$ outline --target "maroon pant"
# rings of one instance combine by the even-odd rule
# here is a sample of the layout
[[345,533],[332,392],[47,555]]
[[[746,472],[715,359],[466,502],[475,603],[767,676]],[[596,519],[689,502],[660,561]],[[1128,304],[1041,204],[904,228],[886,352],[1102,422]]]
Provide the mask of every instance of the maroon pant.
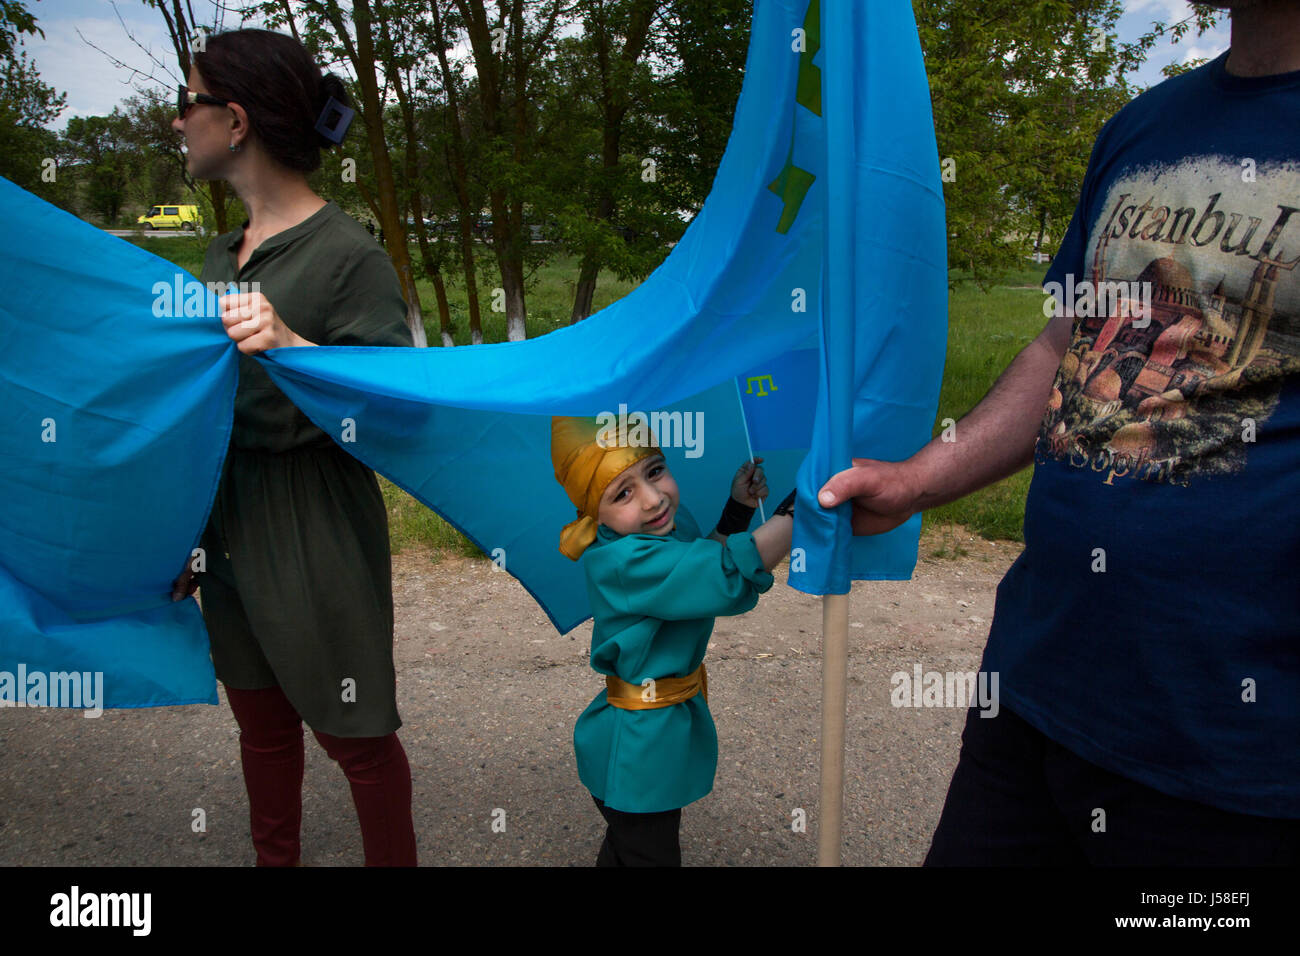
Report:
[[[243,773],[249,797],[251,830],[258,866],[291,866],[299,864],[302,784],[304,771],[304,739],[301,718],[279,687],[244,691],[226,686],[226,692],[240,730]],[[410,767],[396,733],[371,738],[343,738],[312,731],[329,756],[340,764],[349,782],[359,818],[366,866],[416,866],[416,845],[411,811],[412,791]]]

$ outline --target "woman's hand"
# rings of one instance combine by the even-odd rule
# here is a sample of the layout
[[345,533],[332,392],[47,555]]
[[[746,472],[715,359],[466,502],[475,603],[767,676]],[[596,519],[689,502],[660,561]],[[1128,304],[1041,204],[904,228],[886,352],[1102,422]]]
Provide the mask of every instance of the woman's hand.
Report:
[[312,346],[316,344],[301,337],[287,327],[265,295],[258,293],[229,294],[221,298],[222,320],[226,332],[244,354],[255,355],[272,348],[296,346]]
[[765,499],[769,494],[765,474],[759,464],[764,460],[760,457],[744,463],[738,471],[731,486],[731,497],[738,502],[752,508],[756,508],[761,500]]

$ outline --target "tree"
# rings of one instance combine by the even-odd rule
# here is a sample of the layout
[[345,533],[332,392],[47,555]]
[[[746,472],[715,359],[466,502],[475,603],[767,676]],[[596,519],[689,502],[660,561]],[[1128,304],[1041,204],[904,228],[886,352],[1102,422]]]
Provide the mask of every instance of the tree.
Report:
[[602,264],[611,256],[606,247],[619,203],[621,179],[628,174],[621,148],[625,122],[649,71],[638,71],[638,63],[647,47],[651,26],[663,3],[658,0],[578,0],[577,9],[583,19],[584,37],[577,47],[578,61],[590,70],[590,81],[600,137],[599,147],[600,167],[593,181],[594,213],[589,221],[598,228],[585,237],[571,320],[575,322],[590,314],[596,282]]
[[66,105],[66,96],[41,81],[35,65],[22,49],[24,34],[45,36],[33,15],[18,0],[0,0],[0,174],[22,187],[51,201],[67,204],[70,194],[65,180],[58,179],[58,137],[43,127],[54,120]]
[[537,143],[548,159],[531,177],[542,188],[534,194],[534,211],[548,221],[566,248],[580,257],[571,322],[590,314],[597,277],[606,268],[625,281],[641,279],[657,267],[686,226],[681,214],[698,210],[708,192],[730,133],[732,114],[740,91],[748,42],[749,0],[702,3],[695,0],[582,0],[573,9],[582,16],[583,34],[560,41],[539,106],[541,114]]
[[0,0],[0,64],[6,64],[15,58],[15,45],[22,45],[22,34],[34,35],[38,34],[44,39],[44,32],[36,25],[38,21],[19,0]]
[[421,30],[422,22],[408,3],[390,3],[381,11],[379,52],[397,99],[400,122],[398,138],[402,144],[403,161],[399,168],[399,192],[404,201],[402,208],[411,212],[410,220],[420,253],[423,270],[434,286],[440,318],[440,334],[444,346],[452,345],[450,314],[442,268],[448,252],[436,237],[431,240],[426,223],[426,209],[423,192],[424,178],[421,159],[422,145],[417,129],[416,87],[415,70],[419,57],[415,48],[420,39],[429,40],[428,29]]
[[498,0],[495,21],[489,20],[484,0],[452,0],[468,34],[477,77],[477,88],[485,144],[480,172],[486,184],[492,216],[491,232],[493,249],[501,275],[509,341],[526,338],[525,267],[524,249],[528,241],[523,217],[529,194],[528,166],[536,160],[532,142],[537,120],[533,95],[544,78],[540,65],[545,62],[562,6],[562,0],[541,0],[533,5],[523,0]]
[[[191,55],[206,29],[200,25],[194,13],[190,0],[142,0],[145,6],[158,10],[163,18],[183,80],[187,84],[192,64]],[[228,232],[228,210],[230,198],[224,180],[207,181],[207,186],[217,233]],[[187,184],[193,182],[183,167],[182,176]]]
[[74,154],[87,171],[87,200],[91,211],[111,226],[116,226],[122,207],[126,203],[129,185],[141,175],[146,165],[144,154],[133,140],[130,119],[116,107],[109,116],[73,117],[68,121],[64,137],[72,146]]
[[19,51],[15,57],[11,54],[0,59],[0,174],[23,188],[36,193],[51,201],[68,202],[69,192],[60,187],[57,136],[43,127],[54,120],[65,106],[67,98],[40,80],[38,71],[25,52]]
[[[304,20],[301,38],[307,48],[315,54],[326,51],[331,59],[345,62],[350,66],[358,93],[356,101],[357,115],[363,126],[376,188],[367,201],[376,214],[387,241],[387,248],[407,303],[407,323],[416,346],[423,347],[427,344],[419,295],[408,250],[404,208],[397,195],[395,175],[384,126],[384,103],[386,90],[381,90],[377,69],[381,66],[377,53],[378,23],[375,13],[384,11],[383,0],[353,0],[349,16],[335,0],[298,0],[298,16]],[[289,26],[296,37],[300,35],[290,0],[265,0],[252,8],[262,14],[271,26]],[[385,88],[391,79],[384,75]]]
[[1123,10],[1121,0],[913,0],[929,77],[939,154],[942,159],[948,216],[950,265],[983,282],[1021,262],[1031,248],[1039,248],[1048,234],[1060,237],[1071,216],[1093,142],[1103,123],[1137,92],[1129,80],[1161,36],[1179,38],[1195,25],[1203,30],[1214,24],[1213,12],[1197,7],[1189,17],[1171,26],[1159,23],[1133,44],[1120,44],[1115,27]]
[[[455,261],[468,291],[471,342],[481,342],[475,238],[486,231],[501,279],[492,302],[503,301],[509,339],[526,336],[526,283],[554,247],[532,241],[538,229],[581,257],[573,308],[575,318],[589,313],[598,272],[608,268],[624,279],[640,278],[652,271],[685,227],[680,212],[697,209],[708,189],[728,138],[748,41],[749,0],[496,0],[373,0],[353,5],[354,22],[363,8],[370,12],[371,57],[361,57],[373,75],[375,92],[368,107],[364,71],[357,71],[362,36],[330,0],[264,0],[252,9],[298,32],[313,52],[349,63],[356,75],[368,137],[383,140],[357,168],[356,188],[381,222],[395,262],[405,254],[406,237],[415,238],[421,267],[437,293],[443,341],[452,341],[443,272]],[[425,227],[431,215],[456,222],[458,243],[445,243]],[[397,218],[384,211],[382,198],[391,191]],[[578,25],[583,34],[561,40],[560,35]],[[469,56],[456,57],[468,40]],[[647,175],[647,158],[659,165]]]
[[658,176],[659,188],[669,209],[697,212],[709,193],[731,133],[735,108],[742,88],[750,37],[753,0],[672,0],[660,30],[652,39],[654,60],[664,65],[662,75],[656,77],[656,96],[648,108],[645,122],[652,125],[645,135],[653,144],[652,149],[664,157]]
[[[447,54],[451,43],[448,23],[453,11],[444,12],[442,2],[433,0],[431,44],[438,61],[445,102],[441,111],[445,141],[444,156],[455,194],[458,211],[457,221],[462,271],[467,291],[471,344],[482,344],[482,334],[474,251],[474,228],[484,200],[471,183],[467,155],[470,151],[468,130],[463,108],[465,83],[460,73],[452,68]],[[450,345],[449,333],[444,327],[444,345]]]

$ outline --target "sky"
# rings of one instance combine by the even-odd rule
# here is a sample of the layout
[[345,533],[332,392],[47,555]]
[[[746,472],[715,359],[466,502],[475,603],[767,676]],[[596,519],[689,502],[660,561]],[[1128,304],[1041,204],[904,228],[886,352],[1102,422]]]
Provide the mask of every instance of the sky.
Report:
[[[24,37],[24,47],[34,59],[44,82],[67,94],[67,109],[49,127],[62,130],[71,116],[103,115],[135,92],[132,85],[172,89],[180,80],[161,15],[138,0],[28,0],[27,4],[46,36]],[[1168,63],[1216,56],[1228,48],[1227,25],[1199,38],[1190,36],[1177,46],[1161,41],[1136,79],[1139,84],[1153,85],[1163,78],[1159,70]],[[1189,14],[1191,5],[1183,0],[1125,0],[1125,13],[1119,24],[1121,40],[1132,41],[1157,20],[1172,22]],[[197,16],[209,25],[214,22],[219,7],[211,0],[191,0]],[[228,28],[238,27],[237,18],[227,12],[223,25]],[[158,82],[152,83],[127,67],[155,76]],[[150,53],[168,67],[152,64]],[[109,56],[128,66],[114,65]]]

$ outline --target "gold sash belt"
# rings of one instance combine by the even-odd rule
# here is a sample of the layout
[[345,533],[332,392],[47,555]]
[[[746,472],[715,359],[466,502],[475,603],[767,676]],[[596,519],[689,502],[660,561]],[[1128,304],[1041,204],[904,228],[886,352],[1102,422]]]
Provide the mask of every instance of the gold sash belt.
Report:
[[702,665],[685,678],[670,677],[657,679],[642,686],[629,683],[615,676],[607,676],[607,702],[612,706],[628,710],[642,710],[666,707],[681,703],[700,693],[708,701],[706,668]]

